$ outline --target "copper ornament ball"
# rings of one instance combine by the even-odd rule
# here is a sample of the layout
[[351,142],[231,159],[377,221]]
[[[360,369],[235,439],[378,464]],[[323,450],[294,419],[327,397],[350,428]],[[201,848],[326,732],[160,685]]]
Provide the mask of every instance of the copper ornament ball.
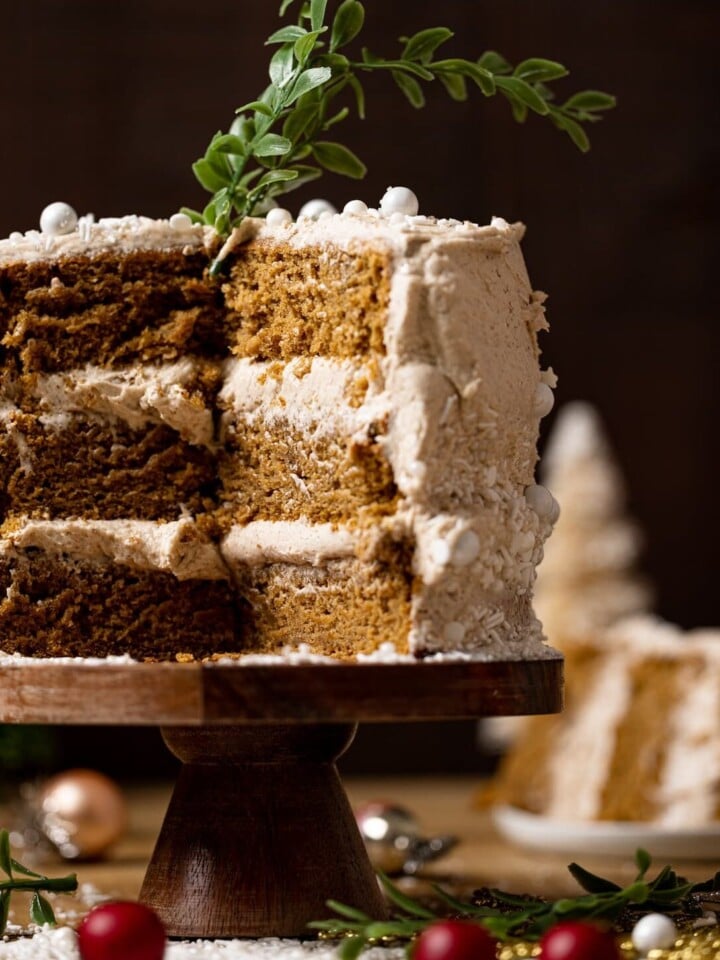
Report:
[[127,823],[127,807],[120,789],[111,779],[96,771],[85,769],[72,769],[50,778],[43,786],[38,797],[38,816],[41,829],[58,850],[62,856],[68,859],[92,859],[100,856],[124,833]]

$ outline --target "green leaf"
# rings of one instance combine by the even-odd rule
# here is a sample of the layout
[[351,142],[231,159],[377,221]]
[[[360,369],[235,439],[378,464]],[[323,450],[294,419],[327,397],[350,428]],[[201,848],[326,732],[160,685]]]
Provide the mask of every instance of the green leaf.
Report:
[[310,11],[311,27],[313,31],[320,30],[323,25],[327,6],[327,0],[311,0],[310,5]]
[[342,144],[326,141],[321,141],[312,145],[312,153],[321,165],[332,172],[347,176],[356,179],[360,179],[364,177],[367,171],[366,167],[355,154]]
[[283,156],[290,152],[292,148],[292,142],[287,138],[278,134],[268,133],[260,139],[258,143],[254,145],[252,152],[255,157],[270,157]]
[[298,175],[296,179],[284,185],[283,189],[283,193],[288,193],[293,191],[310,182],[314,181],[322,176],[322,169],[302,164],[296,164],[288,170],[296,171]]
[[535,112],[541,115],[547,115],[550,111],[548,105],[532,87],[523,80],[515,77],[497,77],[495,81],[498,88],[511,93],[517,99]]
[[402,55],[403,59],[416,60],[424,64],[429,63],[436,49],[455,35],[448,28],[438,27],[422,30],[407,40]]
[[496,51],[490,50],[483,53],[477,62],[482,68],[486,69],[495,75],[506,75],[512,73],[513,68],[509,62],[500,54]]
[[230,183],[230,174],[228,170],[227,176],[220,175],[212,165],[205,159],[200,159],[191,166],[196,178],[203,187],[209,191],[214,192]]
[[39,925],[48,924],[54,925],[56,921],[53,909],[47,899],[42,896],[39,892],[36,892],[31,901],[30,913],[32,921]]
[[327,131],[337,124],[346,119],[350,112],[348,107],[344,107],[330,118],[323,123],[322,128],[323,131]]
[[258,192],[261,188],[272,184],[277,183],[295,180],[298,176],[297,172],[291,169],[279,169],[266,172],[258,181],[252,193]]
[[265,102],[261,100],[255,100],[242,105],[241,107],[236,108],[235,113],[240,114],[247,112],[254,112],[259,113],[267,117],[273,117],[273,112]]
[[317,66],[327,66],[336,71],[344,71],[350,66],[350,62],[345,55],[336,53],[325,53],[315,57],[314,62]]
[[303,71],[297,78],[289,96],[286,101],[287,105],[291,104],[299,98],[315,88],[322,85],[332,78],[332,70],[328,67],[315,67]]
[[279,90],[283,90],[287,84],[291,81],[294,75],[295,66],[294,59],[294,45],[291,43],[280,46],[270,61],[269,72],[270,79],[275,87]]
[[467,83],[465,77],[459,74],[449,74],[438,74],[438,78],[441,82],[453,100],[461,102],[468,99]]
[[276,31],[265,41],[265,45],[269,45],[277,43],[282,43],[293,42],[307,34],[307,30],[303,27],[299,25],[288,25]]
[[234,134],[224,134],[212,143],[212,147],[213,151],[221,153],[243,156],[247,153],[248,144],[240,137]]
[[523,61],[516,66],[513,72],[513,75],[530,83],[554,80],[568,75],[568,71],[563,64],[558,62],[539,58],[531,58]]
[[652,863],[652,859],[649,853],[642,848],[637,848],[635,854],[635,863],[639,872],[636,879],[642,879],[647,872]]
[[318,38],[323,31],[315,31],[307,33],[304,37],[299,39],[295,42],[294,49],[295,57],[300,65],[304,65],[312,52],[317,42]]
[[209,225],[214,225],[216,219],[215,206],[213,201],[211,200],[205,207],[202,214],[204,222]]
[[295,0],[284,0],[281,4],[279,12],[279,16],[284,16],[286,12]]
[[0,868],[11,880],[13,875],[12,866],[12,861],[10,851],[9,833],[5,828],[0,831]]
[[393,71],[392,75],[397,85],[406,97],[412,106],[418,109],[422,108],[425,104],[425,97],[421,87],[417,80],[413,77],[398,71]]
[[590,148],[589,140],[584,130],[576,121],[553,110],[551,114],[551,119],[556,126],[567,133],[578,148],[583,152],[587,152]]
[[620,890],[620,886],[606,879],[593,874],[586,870],[576,863],[568,864],[568,870],[582,888],[591,893],[612,892],[616,892]]
[[590,90],[586,90],[578,93],[570,97],[562,106],[562,110],[583,110],[592,111],[613,109],[616,105],[616,98],[613,96],[600,91]]
[[355,95],[357,109],[359,118],[364,120],[366,118],[365,99],[364,89],[360,80],[353,74],[351,74],[348,79],[349,84]]
[[309,103],[305,105],[298,104],[288,115],[283,126],[283,136],[295,143],[310,125],[313,120],[317,118],[318,114],[318,108],[316,103]]
[[10,904],[11,890],[4,890],[0,896],[0,936],[5,932],[7,926]]
[[[11,864],[15,872],[22,875],[36,879],[47,879],[45,876],[35,872],[26,867],[22,864],[11,858]],[[180,212],[189,213],[184,207]]]
[[330,45],[329,50],[333,52],[351,42],[361,31],[364,23],[365,11],[362,3],[357,0],[343,0],[335,16],[332,27]]
[[487,70],[474,62],[459,58],[452,58],[441,61],[437,61],[430,65],[437,74],[459,74],[473,80],[481,89],[485,96],[492,96],[495,92],[496,83],[493,75]]
[[372,918],[364,912],[335,900],[327,900],[326,905],[335,912],[346,918],[363,923],[370,923]]
[[380,881],[387,896],[394,904],[412,916],[427,919],[437,919],[432,912],[401,892],[389,879],[384,873],[379,871],[378,874]]
[[365,948],[367,942],[366,938],[360,936],[345,938],[338,949],[338,956],[339,960],[356,960]]

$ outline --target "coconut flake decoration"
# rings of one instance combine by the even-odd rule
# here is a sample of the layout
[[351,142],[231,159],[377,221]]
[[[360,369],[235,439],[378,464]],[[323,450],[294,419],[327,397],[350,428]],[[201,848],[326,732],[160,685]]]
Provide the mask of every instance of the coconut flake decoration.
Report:
[[76,229],[78,222],[78,216],[75,210],[65,202],[55,202],[50,204],[42,211],[40,219],[40,230],[46,235],[52,237],[70,234]]
[[328,214],[332,215],[338,212],[336,208],[328,201],[320,198],[316,198],[305,203],[299,212],[299,218],[304,217],[317,220],[324,214]]
[[419,202],[417,197],[413,191],[406,187],[388,187],[380,203],[380,212],[385,216],[389,217],[396,213],[399,213],[405,216],[417,216],[419,211]]

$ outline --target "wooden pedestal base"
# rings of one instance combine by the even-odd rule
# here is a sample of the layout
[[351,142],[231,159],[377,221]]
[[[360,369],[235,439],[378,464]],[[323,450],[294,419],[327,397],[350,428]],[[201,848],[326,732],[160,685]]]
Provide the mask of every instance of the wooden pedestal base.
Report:
[[348,748],[357,727],[351,724],[309,725],[162,728],[167,746],[184,762],[139,898],[157,911],[171,937],[300,936],[308,933],[307,922],[330,916],[324,901],[333,897],[382,918],[386,909],[333,760]]

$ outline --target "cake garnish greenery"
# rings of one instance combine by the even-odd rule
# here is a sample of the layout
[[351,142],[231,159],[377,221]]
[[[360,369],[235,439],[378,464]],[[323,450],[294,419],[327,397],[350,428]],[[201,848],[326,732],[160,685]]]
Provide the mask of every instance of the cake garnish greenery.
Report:
[[514,939],[536,940],[556,924],[568,921],[584,921],[613,924],[622,929],[632,926],[640,914],[656,912],[677,917],[702,917],[704,903],[717,900],[720,890],[720,871],[703,883],[690,883],[667,865],[651,880],[647,875],[652,862],[649,853],[639,848],[634,856],[638,872],[633,882],[624,887],[589,872],[574,862],[567,867],[585,893],[576,897],[550,901],[526,895],[513,895],[485,888],[476,892],[470,902],[464,902],[448,894],[438,886],[434,886],[441,908],[434,909],[407,896],[383,874],[379,875],[386,894],[395,911],[391,920],[375,920],[361,911],[336,901],[328,901],[328,906],[338,914],[337,918],[311,922],[310,927],[330,937],[344,938],[340,951],[340,960],[354,960],[366,947],[390,941],[411,945],[416,937],[431,924],[448,915],[481,924],[490,934],[502,941]]
[[438,81],[454,101],[467,100],[471,87],[487,97],[500,94],[508,100],[516,121],[524,122],[530,111],[546,117],[559,129],[565,132],[582,152],[590,148],[584,124],[595,122],[616,103],[612,95],[591,89],[577,93],[560,103],[551,85],[569,72],[557,61],[531,57],[514,66],[498,53],[489,49],[475,60],[444,56],[440,51],[453,36],[452,30],[438,26],[400,38],[397,54],[386,58],[358,45],[366,13],[360,0],[343,0],[328,11],[328,0],[283,0],[279,16],[297,14],[296,22],[286,24],[271,35],[265,44],[274,48],[269,67],[270,83],[256,100],[241,105],[228,132],[217,131],[203,156],[192,166],[197,179],[213,196],[203,211],[184,209],[194,222],[208,224],[224,238],[248,216],[262,214],[272,200],[321,176],[325,170],[360,180],[367,170],[361,159],[336,139],[336,127],[354,111],[363,119],[366,113],[362,76],[377,71],[387,72],[415,109],[425,104],[423,84]]
[[31,870],[15,860],[11,857],[8,831],[3,829],[0,833],[0,869],[8,879],[0,881],[0,936],[6,930],[10,905],[10,899],[13,892],[32,893],[30,908],[31,920],[39,925],[55,923],[54,911],[51,905],[41,892],[72,893],[78,888],[77,878],[75,874],[57,878],[49,878]]

